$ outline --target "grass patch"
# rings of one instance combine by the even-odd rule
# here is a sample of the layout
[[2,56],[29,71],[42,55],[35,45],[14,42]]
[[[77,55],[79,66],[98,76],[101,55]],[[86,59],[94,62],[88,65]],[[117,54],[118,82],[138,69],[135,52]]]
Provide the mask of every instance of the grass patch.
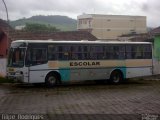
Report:
[[0,83],[14,83],[14,80],[5,78],[4,77],[0,77]]

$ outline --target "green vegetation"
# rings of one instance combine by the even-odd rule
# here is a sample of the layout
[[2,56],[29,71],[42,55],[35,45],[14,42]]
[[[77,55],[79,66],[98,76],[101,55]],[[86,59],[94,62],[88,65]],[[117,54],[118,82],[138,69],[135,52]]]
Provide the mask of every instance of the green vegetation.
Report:
[[33,23],[44,24],[48,26],[48,25],[56,27],[56,28],[61,30],[62,31],[73,31],[77,29],[77,21],[74,19],[70,18],[66,16],[61,16],[57,15],[53,16],[54,15],[50,16],[44,16],[41,15],[37,16],[33,16],[29,18],[25,18],[13,21],[10,22],[12,27],[15,28],[17,26],[21,26],[26,24],[27,23]]
[[61,31],[55,27],[48,25],[48,26],[44,24],[34,23],[26,23],[25,28],[24,26],[24,30],[29,31],[52,31],[54,32]]
[[0,77],[0,83],[14,83],[14,81],[12,79],[8,79],[3,77]]

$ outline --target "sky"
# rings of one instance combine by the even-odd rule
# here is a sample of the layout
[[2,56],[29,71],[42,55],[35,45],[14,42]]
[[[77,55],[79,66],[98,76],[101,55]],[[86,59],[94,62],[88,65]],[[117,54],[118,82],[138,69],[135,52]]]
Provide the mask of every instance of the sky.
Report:
[[[22,18],[26,18],[30,17],[34,15],[61,15],[70,17],[77,20],[77,16],[83,14],[83,13],[90,14],[96,14],[123,15],[127,15],[146,16],[147,18],[147,26],[150,27],[156,27],[160,26],[160,0],[5,0],[8,10],[9,20],[16,20]],[[4,19],[5,20],[7,19],[6,14],[5,8],[3,3],[2,0],[0,0],[0,19]]]

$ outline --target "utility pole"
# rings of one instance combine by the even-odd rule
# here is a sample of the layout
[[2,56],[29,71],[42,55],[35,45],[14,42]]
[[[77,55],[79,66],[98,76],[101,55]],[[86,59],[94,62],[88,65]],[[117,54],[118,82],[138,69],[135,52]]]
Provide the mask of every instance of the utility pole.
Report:
[[8,54],[9,44],[9,38],[10,40],[9,36],[10,28],[9,19],[7,6],[4,0],[2,0],[3,3],[5,7],[7,18],[7,24],[8,22],[7,31],[7,42],[6,40],[7,47],[6,52],[8,58]]

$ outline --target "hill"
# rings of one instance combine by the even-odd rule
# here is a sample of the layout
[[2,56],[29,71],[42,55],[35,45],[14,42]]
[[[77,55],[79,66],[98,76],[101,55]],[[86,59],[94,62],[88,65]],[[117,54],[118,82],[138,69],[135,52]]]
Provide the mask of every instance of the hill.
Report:
[[33,23],[48,24],[46,25],[51,24],[49,25],[54,26],[56,27],[62,31],[69,31],[76,30],[77,22],[77,20],[70,18],[66,16],[61,16],[57,15],[53,16],[44,16],[41,15],[37,16],[33,16],[29,18],[25,18],[13,21],[10,22],[12,27],[19,26],[25,25],[27,23]]

